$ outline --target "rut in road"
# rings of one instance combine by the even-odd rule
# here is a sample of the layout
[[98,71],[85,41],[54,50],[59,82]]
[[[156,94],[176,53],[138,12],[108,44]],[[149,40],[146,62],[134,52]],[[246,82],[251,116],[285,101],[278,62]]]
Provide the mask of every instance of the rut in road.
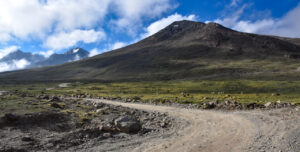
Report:
[[163,151],[168,152],[220,152],[265,151],[283,151],[300,152],[300,113],[297,108],[293,109],[284,109],[264,111],[259,110],[230,112],[212,111],[207,111],[195,109],[190,109],[175,107],[161,106],[145,104],[126,103],[107,100],[93,99],[88,99],[94,102],[99,102],[107,104],[118,105],[131,108],[148,111],[153,111],[165,113],[177,119],[186,122],[181,124],[177,124],[172,131],[170,135],[166,136],[162,135],[160,137],[150,138],[145,141],[141,142],[136,141],[136,145],[132,146],[130,150],[124,148],[120,148],[116,151],[129,151],[142,152],[146,151],[153,152]]

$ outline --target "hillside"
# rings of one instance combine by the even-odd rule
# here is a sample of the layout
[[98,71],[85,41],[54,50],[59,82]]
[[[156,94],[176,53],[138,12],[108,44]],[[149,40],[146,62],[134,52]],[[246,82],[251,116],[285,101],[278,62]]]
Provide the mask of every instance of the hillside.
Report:
[[172,24],[155,34],[135,44],[116,50],[111,51],[94,57],[53,67],[41,68],[21,71],[7,72],[0,74],[0,79],[23,80],[124,80],[164,80],[187,79],[230,79],[234,78],[277,79],[297,79],[300,74],[300,47],[297,39],[275,37],[238,32],[224,27],[215,23],[204,23],[188,21],[179,21]]

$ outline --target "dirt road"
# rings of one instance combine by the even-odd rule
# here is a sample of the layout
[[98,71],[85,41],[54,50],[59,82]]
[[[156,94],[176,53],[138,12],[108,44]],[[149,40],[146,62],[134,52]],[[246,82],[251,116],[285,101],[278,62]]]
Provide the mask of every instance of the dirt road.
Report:
[[94,102],[100,102],[108,104],[117,105],[136,109],[166,113],[178,120],[178,122],[172,131],[162,135],[145,139],[139,139],[130,142],[130,146],[126,147],[126,143],[116,145],[123,145],[119,148],[114,148],[114,151],[129,151],[142,152],[147,151],[164,152],[239,152],[250,151],[256,152],[260,151],[293,152],[300,152],[300,113],[298,109],[283,109],[264,111],[259,110],[249,111],[228,112],[214,111],[207,111],[174,107],[127,103],[106,100],[90,99]]

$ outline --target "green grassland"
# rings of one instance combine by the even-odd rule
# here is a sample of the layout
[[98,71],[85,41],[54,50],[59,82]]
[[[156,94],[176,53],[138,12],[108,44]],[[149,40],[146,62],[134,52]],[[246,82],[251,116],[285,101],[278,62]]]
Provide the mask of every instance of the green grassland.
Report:
[[30,94],[33,96],[40,94],[57,95],[66,95],[87,94],[93,97],[97,97],[99,96],[125,99],[126,98],[139,98],[143,101],[147,101],[154,100],[163,102],[167,100],[169,101],[181,103],[199,103],[207,101],[234,101],[240,103],[250,103],[255,102],[261,104],[268,102],[275,102],[279,100],[282,102],[288,102],[300,104],[300,81],[265,81],[243,80],[223,80],[221,81],[174,81],[142,82],[98,83],[71,83],[69,87],[63,88],[58,87],[58,83],[45,83],[23,84],[1,84],[0,90],[15,91]]
[[31,113],[40,112],[48,110],[50,106],[49,107],[46,103],[45,105],[45,101],[39,101],[33,98],[29,97],[22,97],[15,95],[6,95],[8,96],[4,96],[0,97],[0,116],[4,115],[2,114],[13,112],[19,114]]

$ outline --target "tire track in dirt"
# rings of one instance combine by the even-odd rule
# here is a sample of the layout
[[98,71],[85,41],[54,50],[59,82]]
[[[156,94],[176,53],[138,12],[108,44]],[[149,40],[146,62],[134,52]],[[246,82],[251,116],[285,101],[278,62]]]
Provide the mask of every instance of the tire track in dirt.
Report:
[[[94,102],[99,102],[107,104],[117,105],[147,111],[153,111],[166,113],[184,123],[177,123],[171,132],[171,135],[166,136],[162,135],[159,137],[153,137],[141,142],[137,138],[136,145],[132,146],[130,151],[141,152],[147,151],[152,152],[156,151],[163,152],[212,152],[210,151],[219,152],[264,151],[289,151],[296,152],[300,151],[299,147],[300,141],[300,112],[294,109],[286,109],[266,111],[253,110],[253,111],[224,112],[218,111],[208,111],[175,107],[161,106],[146,104],[126,103],[107,100],[93,99],[88,99]],[[129,151],[126,149],[119,149],[119,151]]]

